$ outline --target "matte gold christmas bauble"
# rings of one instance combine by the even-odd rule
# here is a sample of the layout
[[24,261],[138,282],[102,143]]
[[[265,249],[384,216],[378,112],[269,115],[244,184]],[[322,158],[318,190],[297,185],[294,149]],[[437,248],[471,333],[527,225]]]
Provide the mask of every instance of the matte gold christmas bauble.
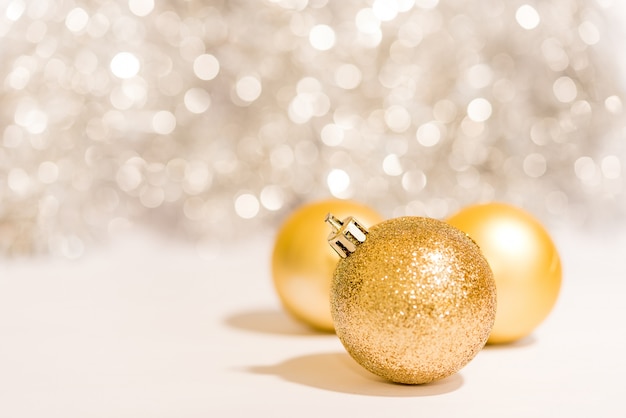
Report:
[[334,227],[328,242],[342,257],[336,267],[331,288],[331,309],[337,335],[351,356],[366,369],[391,381],[408,384],[426,383],[452,375],[472,360],[485,344],[494,322],[496,306],[496,290],[491,271],[478,246],[461,231],[443,222],[429,218],[405,217],[388,220],[366,229],[354,218],[340,220],[329,214],[327,221]]
[[330,284],[337,257],[327,243],[328,228],[323,221],[328,212],[333,212],[345,217],[354,213],[367,224],[375,224],[384,219],[377,212],[365,205],[353,201],[333,199],[310,203],[295,210],[281,226],[276,237],[272,257],[272,275],[276,291],[285,309],[296,318],[314,328],[325,331],[334,331],[329,305]]
[[496,283],[498,303],[495,322],[488,343],[506,343],[518,340],[530,334],[548,315],[555,304],[560,290],[562,275],[560,259],[556,248],[551,238],[539,221],[522,209],[504,203],[490,203],[466,207],[448,219],[448,223],[467,233],[480,246],[492,269]]

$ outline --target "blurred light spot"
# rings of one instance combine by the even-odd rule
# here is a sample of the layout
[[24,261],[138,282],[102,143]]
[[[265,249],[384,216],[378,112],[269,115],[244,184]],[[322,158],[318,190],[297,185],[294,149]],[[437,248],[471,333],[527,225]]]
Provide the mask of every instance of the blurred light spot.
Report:
[[388,154],[384,159],[382,165],[383,171],[388,175],[393,176],[397,176],[403,173],[402,166],[398,156],[395,154]]
[[461,131],[469,137],[476,137],[480,135],[484,132],[485,128],[485,123],[479,122],[474,121],[468,117],[464,117],[461,123]]
[[590,45],[594,45],[598,43],[600,39],[600,33],[597,27],[593,23],[588,21],[584,21],[579,25],[578,29],[578,33],[581,39],[585,44]]
[[108,32],[110,25],[110,23],[108,19],[105,15],[100,13],[95,13],[91,18],[87,29],[87,33],[94,38],[100,38],[104,36]]
[[162,111],[156,112],[152,119],[152,127],[156,133],[165,135],[171,133],[175,128],[177,123],[175,115],[168,111]]
[[39,181],[45,184],[52,184],[58,179],[59,171],[58,165],[50,161],[44,161],[39,165],[38,170],[38,177]]
[[401,133],[405,131],[410,127],[411,123],[411,117],[407,109],[401,106],[397,105],[393,105],[386,109],[384,116],[385,121],[388,127],[394,132]]
[[571,115],[575,118],[579,118],[591,114],[592,110],[591,104],[585,100],[578,100],[572,104],[571,109]]
[[553,92],[558,101],[563,103],[567,103],[572,102],[576,98],[578,93],[576,85],[572,79],[566,76],[562,76],[555,81],[553,85]]
[[582,181],[587,184],[592,183],[596,174],[596,167],[595,163],[591,157],[584,156],[577,159],[574,164],[575,173],[578,178]]
[[137,79],[136,82],[125,82],[111,91],[110,100],[116,109],[125,110],[135,105],[141,106],[145,101],[147,96],[147,87],[143,80]]
[[618,114],[622,112],[623,108],[623,105],[621,99],[617,96],[613,95],[606,98],[604,102],[605,106],[606,109],[610,112],[614,114]]
[[371,8],[366,8],[360,10],[357,14],[355,19],[355,23],[359,31],[366,34],[375,34],[380,32],[380,20],[376,16]]
[[235,201],[235,211],[240,218],[249,219],[254,218],[258,214],[260,207],[258,199],[254,195],[245,193],[237,197]]
[[241,99],[247,102],[252,102],[259,98],[261,94],[262,90],[262,85],[260,81],[257,77],[251,76],[244,76],[238,80],[235,87],[237,96]]
[[526,156],[523,161],[523,169],[526,174],[530,177],[535,178],[541,177],[546,171],[547,165],[545,157],[541,154],[537,153],[533,153]]
[[116,88],[111,91],[109,96],[109,100],[115,109],[121,110],[125,110],[130,108],[133,104],[133,100],[125,94],[122,88]]
[[476,122],[483,122],[487,120],[491,117],[492,112],[492,108],[491,103],[487,100],[483,98],[476,98],[469,103],[467,107],[467,114],[470,119]]
[[518,8],[516,12],[515,17],[519,25],[523,28],[529,30],[536,28],[540,22],[540,17],[536,9],[526,3]]
[[184,103],[186,108],[192,113],[199,114],[204,112],[210,107],[211,103],[211,98],[208,92],[204,89],[195,87],[195,88],[188,89],[184,96]]
[[409,20],[400,26],[398,33],[398,39],[404,43],[412,47],[416,47],[423,41],[424,37],[424,31],[421,25],[414,21]]
[[[309,0],[270,0],[270,2],[277,4],[285,9],[300,11],[307,7]],[[322,1],[320,7],[324,5],[325,1]],[[320,3],[319,1],[314,3]]]
[[332,169],[329,173],[327,177],[327,184],[332,195],[336,197],[341,197],[348,189],[350,185],[350,177],[344,170],[340,169]]
[[336,36],[334,30],[328,25],[321,24],[319,25],[315,25],[311,30],[309,34],[309,41],[313,48],[318,50],[325,51],[331,49],[334,45],[336,40]]
[[12,72],[8,75],[7,80],[7,84],[12,88],[16,90],[21,90],[25,88],[28,84],[30,80],[31,76],[31,72],[26,68],[21,66],[17,66],[19,67],[14,68]]
[[113,74],[119,78],[125,79],[133,77],[138,74],[140,67],[140,63],[138,59],[134,54],[127,52],[120,52],[113,57],[110,64],[110,68]]
[[87,13],[84,9],[78,7],[71,10],[67,15],[65,20],[65,24],[68,29],[72,32],[78,32],[85,28],[89,20],[89,17]]
[[9,171],[7,179],[7,184],[9,188],[14,192],[20,195],[24,195],[27,194],[31,187],[32,183],[30,177],[26,172],[26,171],[20,168],[14,168]]
[[145,186],[141,191],[139,197],[142,205],[147,208],[156,208],[160,206],[164,202],[165,194],[163,188],[154,186]]
[[268,185],[263,188],[260,194],[260,200],[262,205],[267,209],[273,211],[279,210],[283,207],[285,199],[285,195],[283,190],[280,186],[274,185]]
[[193,161],[185,165],[185,175],[183,185],[185,192],[192,195],[201,193],[207,189],[213,181],[213,177],[206,163],[199,161]]
[[344,89],[349,90],[358,87],[362,80],[362,73],[360,69],[356,66],[352,64],[343,64],[336,70],[335,75],[335,81],[338,86]]
[[296,90],[298,94],[293,99],[289,104],[288,113],[290,119],[296,123],[306,123],[314,116],[323,116],[330,110],[330,100],[327,95],[321,91],[322,87],[320,81],[312,77],[305,77],[298,82]]
[[417,129],[416,136],[417,141],[423,146],[428,147],[434,146],[440,142],[441,136],[441,131],[439,127],[435,122],[429,122],[422,125]]
[[478,64],[471,67],[467,72],[467,78],[470,86],[476,89],[479,89],[489,85],[492,79],[493,73],[491,69],[488,65],[484,64]]
[[298,94],[294,98],[290,103],[288,109],[288,113],[289,117],[293,122],[301,124],[308,122],[312,118],[313,114],[313,108],[312,99],[310,95]]
[[131,191],[135,189],[140,185],[143,180],[143,176],[139,168],[131,163],[127,163],[119,168],[116,175],[116,180],[118,185],[120,189],[126,192]]
[[193,67],[194,74],[201,80],[211,80],[215,78],[218,74],[220,70],[220,64],[216,57],[210,54],[201,54],[194,60]]
[[374,15],[381,21],[391,21],[397,16],[398,12],[398,5],[397,1],[391,0],[375,0],[372,6],[372,10]]
[[129,0],[129,8],[132,13],[140,17],[146,16],[152,12],[154,8],[154,0]]
[[603,158],[601,162],[601,169],[603,174],[605,178],[610,179],[616,179],[620,178],[621,174],[621,164],[620,159],[614,155],[610,155]]
[[558,121],[552,118],[545,118],[537,120],[531,127],[530,132],[530,137],[533,142],[538,145],[546,145],[554,140],[554,136],[558,134],[559,127],[558,126]]
[[438,5],[439,1],[440,0],[416,0],[415,3],[416,6],[423,9],[433,9]]
[[311,77],[305,77],[299,80],[297,84],[296,89],[298,93],[316,93],[320,92],[322,88],[322,84],[317,78]]
[[46,130],[48,123],[48,115],[38,108],[34,101],[27,99],[23,99],[17,106],[14,116],[14,120],[17,125],[21,126],[31,133],[36,134],[42,133]]
[[122,83],[121,88],[124,95],[130,99],[135,103],[141,103],[145,101],[147,94],[148,87],[143,79],[137,79]]
[[26,5],[23,1],[19,0],[15,0],[9,4],[5,12],[5,15],[9,21],[17,21],[21,17],[25,10]]
[[401,182],[403,189],[410,193],[417,193],[424,189],[427,182],[427,178],[423,171],[418,169],[414,169],[404,173]]
[[380,44],[382,40],[383,35],[382,30],[378,29],[373,33],[366,33],[361,36],[357,39],[359,45],[365,48],[377,48]]
[[168,176],[172,181],[177,182],[182,182],[185,178],[185,171],[187,167],[187,161],[182,158],[173,158],[167,163],[166,168],[166,172]]
[[194,36],[186,36],[181,42],[179,46],[179,53],[185,60],[190,61],[194,61],[197,56],[205,53],[206,47],[202,39],[198,37]]
[[322,128],[321,133],[321,137],[322,141],[325,145],[332,146],[337,146],[341,144],[344,138],[345,134],[344,130],[340,126],[336,124],[327,124]]
[[415,5],[415,0],[396,0],[395,3],[397,8],[399,12],[406,12],[412,9]]

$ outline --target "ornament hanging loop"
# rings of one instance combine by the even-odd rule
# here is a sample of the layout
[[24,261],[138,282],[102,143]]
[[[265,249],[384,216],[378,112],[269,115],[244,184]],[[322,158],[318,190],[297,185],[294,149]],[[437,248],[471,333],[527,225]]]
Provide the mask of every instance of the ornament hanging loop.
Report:
[[328,239],[329,244],[337,253],[340,257],[345,258],[356,250],[359,245],[365,241],[368,233],[367,229],[355,219],[352,217],[348,217],[343,220],[340,220],[330,213],[326,217],[325,222],[329,224],[332,228],[332,232],[329,234]]

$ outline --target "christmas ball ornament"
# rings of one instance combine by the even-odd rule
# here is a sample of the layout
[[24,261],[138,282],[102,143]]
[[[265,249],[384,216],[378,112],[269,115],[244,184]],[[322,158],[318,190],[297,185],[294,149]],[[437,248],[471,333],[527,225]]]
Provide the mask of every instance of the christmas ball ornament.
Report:
[[452,375],[472,360],[486,342],[494,321],[496,306],[496,289],[490,268],[477,245],[462,232],[443,222],[433,219],[417,217],[404,217],[388,220],[373,226],[369,231],[355,218],[349,217],[341,221],[330,214],[326,221],[334,228],[329,237],[329,243],[341,257],[334,273],[331,288],[331,310],[337,335],[351,356],[366,369],[391,381],[408,384],[426,383]]
[[533,216],[519,208],[504,203],[489,203],[466,207],[448,219],[448,223],[467,233],[481,248],[492,269],[498,292],[498,303],[495,322],[488,343],[509,343],[520,339],[530,334],[548,315],[554,306],[560,290],[562,274],[560,259],[556,248],[547,231]]
[[367,206],[348,200],[331,199],[309,203],[294,211],[279,229],[274,245],[272,257],[272,275],[276,291],[285,309],[296,318],[314,328],[325,331],[333,331],[333,324],[330,312],[329,298],[330,284],[337,258],[325,241],[328,233],[327,228],[321,220],[331,211],[342,216],[353,214],[372,224],[380,222],[383,217]]

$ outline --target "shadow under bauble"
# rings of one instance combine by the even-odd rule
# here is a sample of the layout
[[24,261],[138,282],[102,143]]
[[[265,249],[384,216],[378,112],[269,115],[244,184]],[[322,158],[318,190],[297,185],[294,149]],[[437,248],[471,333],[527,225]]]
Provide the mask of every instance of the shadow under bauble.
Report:
[[260,309],[236,313],[230,316],[225,319],[225,324],[233,328],[253,332],[280,335],[309,336],[322,336],[335,335],[335,333],[319,331],[300,322],[293,318],[285,312],[277,309]]
[[370,373],[362,367],[346,353],[332,352],[328,353],[310,354],[292,358],[275,365],[248,367],[247,371],[258,374],[274,375],[290,382],[330,391],[368,396],[395,397],[408,397],[435,396],[455,391],[463,385],[463,378],[459,373],[431,383],[419,385],[410,385],[394,383]]

